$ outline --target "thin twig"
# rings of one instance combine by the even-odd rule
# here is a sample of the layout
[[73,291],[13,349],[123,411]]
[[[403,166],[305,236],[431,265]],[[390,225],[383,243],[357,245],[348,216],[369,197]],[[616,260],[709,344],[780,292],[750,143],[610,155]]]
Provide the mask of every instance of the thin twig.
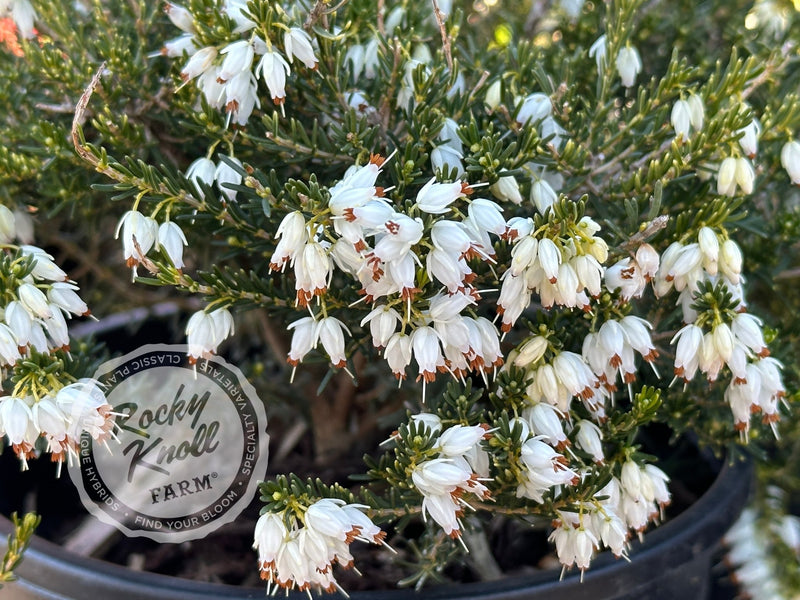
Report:
[[312,9],[309,13],[307,18],[303,26],[306,31],[310,31],[314,25],[321,17],[323,15],[326,2],[325,0],[317,0],[317,1]]
[[476,96],[478,91],[481,89],[489,77],[490,73],[484,70],[481,75],[481,76],[475,85],[470,92],[468,100],[471,103]]
[[[613,168],[616,167],[635,150],[635,146],[632,144],[624,150],[616,155],[609,161],[600,165],[589,173],[589,177],[604,173],[609,171]],[[618,168],[613,171],[615,173],[620,169]]]
[[287,353],[284,341],[277,333],[270,318],[264,312],[259,312],[257,316],[261,325],[261,329],[268,346],[273,356],[279,364],[285,363]]
[[377,26],[378,30],[381,35],[385,36],[385,22],[384,18],[385,6],[385,0],[377,0]]
[[75,108],[71,130],[71,134],[74,146],[79,156],[85,161],[91,164],[100,172],[115,180],[117,174],[111,169],[107,167],[104,168],[99,166],[99,160],[85,148],[84,143],[79,134],[81,124],[85,121],[85,117],[89,101],[94,92],[100,83],[101,77],[106,68],[106,64],[104,61],[98,69],[92,78],[89,84],[82,94]]
[[776,275],[775,279],[778,280],[792,279],[796,278],[800,278],[800,268],[795,268],[793,269],[785,270],[780,273]]
[[383,101],[378,111],[381,118],[382,129],[385,131],[389,129],[389,124],[392,112],[391,107],[391,102],[394,95],[397,82],[402,76],[399,72],[402,61],[402,47],[400,41],[395,37],[393,51],[393,62],[392,71],[388,87],[383,96]]
[[447,63],[451,73],[453,70],[453,62],[450,41],[444,20],[445,18],[439,7],[437,0],[431,0],[432,2],[435,17],[439,27],[442,39],[443,49]]
[[622,246],[624,248],[630,250],[636,248],[646,241],[662,229],[666,227],[669,220],[668,215],[661,215],[649,222],[644,229],[631,236]]
[[782,70],[785,65],[791,60],[791,55],[794,45],[790,43],[786,43],[781,48],[781,60],[778,62],[768,62],[765,67],[763,72],[752,80],[746,89],[742,92],[741,97],[745,101],[756,89],[768,81],[769,78],[776,72]]

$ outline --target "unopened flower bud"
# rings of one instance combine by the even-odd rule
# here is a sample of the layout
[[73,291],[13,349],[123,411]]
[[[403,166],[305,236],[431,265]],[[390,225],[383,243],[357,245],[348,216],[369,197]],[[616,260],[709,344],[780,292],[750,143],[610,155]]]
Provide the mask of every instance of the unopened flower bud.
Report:
[[702,100],[697,94],[692,93],[687,96],[687,103],[689,104],[690,114],[690,121],[691,127],[698,131],[703,128],[705,112]]
[[[236,199],[237,191],[228,186],[240,185],[242,181],[242,176],[240,170],[243,170],[243,165],[238,159],[232,156],[226,156],[227,161],[221,159],[215,170],[215,178],[217,186],[227,200],[232,202]],[[238,169],[233,166],[236,165]]]
[[743,134],[739,141],[740,146],[747,156],[752,159],[756,156],[758,148],[758,138],[761,132],[761,128],[758,120],[754,118],[749,124],[737,132]]
[[486,92],[485,103],[489,108],[492,111],[496,110],[501,103],[502,99],[501,94],[502,88],[500,80],[495,80],[489,87]]
[[556,193],[546,180],[539,178],[532,183],[530,197],[539,212],[543,214],[547,209],[551,207],[558,197]]
[[187,33],[192,33],[195,31],[194,27],[192,14],[185,8],[177,4],[168,1],[164,6],[164,11],[175,26]]
[[734,196],[736,191],[736,179],[737,159],[732,157],[727,157],[720,164],[717,174],[717,192],[719,195]]
[[385,19],[384,25],[387,37],[391,37],[392,34],[397,27],[400,26],[405,15],[405,9],[401,6],[397,6],[389,12]]
[[625,46],[619,50],[616,60],[616,67],[622,83],[623,87],[632,87],[638,74],[642,68],[642,63],[638,52],[636,48],[632,46]]
[[439,145],[434,148],[431,153],[431,162],[434,172],[441,172],[449,174],[455,167],[456,170],[456,176],[459,177],[464,173],[464,169],[462,161],[462,155],[450,146],[446,145]]
[[499,199],[503,201],[509,201],[517,205],[521,204],[522,198],[519,188],[519,184],[513,176],[505,176],[501,174],[501,175],[495,183],[490,186],[490,191]]
[[781,156],[781,164],[787,172],[793,184],[800,185],[800,143],[794,140],[788,142],[782,147]]
[[723,361],[728,361],[733,353],[734,343],[733,335],[730,328],[727,323],[720,323],[715,326],[712,332],[714,348]]
[[699,247],[705,258],[711,261],[717,261],[719,253],[719,244],[717,236],[711,228],[707,227],[702,227],[698,236]]
[[591,455],[593,460],[597,463],[602,463],[604,460],[604,456],[602,444],[602,432],[598,426],[588,420],[580,420],[577,425],[578,432],[576,438],[576,442],[580,448]]
[[688,101],[680,99],[674,103],[671,113],[670,121],[676,133],[676,137],[685,140],[689,137],[691,122],[691,110]]
[[419,413],[410,417],[419,427],[421,429],[423,425],[429,429],[433,435],[438,435],[442,428],[441,419],[438,415],[431,413]]
[[535,336],[527,341],[519,348],[519,353],[514,360],[513,364],[518,367],[523,367],[536,362],[543,356],[548,346],[548,342],[547,338],[540,336]]
[[213,161],[208,158],[202,157],[192,162],[188,168],[185,177],[196,185],[199,190],[201,183],[209,186],[213,184],[215,177],[216,166]]
[[187,241],[183,232],[175,222],[171,221],[167,221],[160,225],[158,231],[158,244],[162,247],[173,263],[176,269],[182,269],[184,265],[183,258],[183,247],[188,245]]
[[464,455],[477,445],[486,433],[485,429],[478,425],[474,426],[465,426],[458,424],[450,427],[441,434],[436,444],[442,455],[446,457],[456,457]]
[[0,204],[0,243],[8,243],[12,241],[15,235],[15,216],[11,210],[4,205]]
[[721,246],[719,256],[719,268],[722,273],[735,284],[738,284],[743,262],[742,253],[737,243],[730,239],[726,239]]
[[641,471],[638,464],[631,460],[627,460],[622,467],[620,480],[624,489],[630,496],[637,497],[641,492],[642,487],[641,476]]
[[755,176],[755,173],[751,164],[746,158],[741,157],[736,159],[735,178],[736,182],[745,194],[749,194],[752,193]]
[[22,304],[31,314],[43,319],[48,319],[52,317],[52,311],[45,295],[39,288],[30,283],[23,283],[18,288],[17,293]]

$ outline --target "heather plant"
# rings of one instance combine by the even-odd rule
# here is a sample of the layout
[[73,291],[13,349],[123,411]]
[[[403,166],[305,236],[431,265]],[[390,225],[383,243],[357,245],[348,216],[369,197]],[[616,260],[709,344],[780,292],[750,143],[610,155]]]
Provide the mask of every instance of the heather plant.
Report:
[[751,453],[764,459],[753,505],[729,536],[739,579],[753,597],[788,597],[797,589],[800,528],[788,502],[798,483],[796,420],[790,409],[797,390],[800,133],[799,6],[787,0],[720,2],[567,1],[514,3],[393,0],[291,3],[262,0],[193,0],[179,4],[7,0],[1,86],[5,103],[0,154],[0,362],[3,379],[0,432],[23,464],[46,453],[57,462],[69,461],[85,433],[113,447],[115,413],[92,375],[92,346],[70,342],[67,320],[173,297],[194,310],[185,326],[190,358],[198,362],[257,334],[267,350],[250,361],[250,377],[268,388],[267,409],[307,425],[318,465],[329,464],[366,439],[372,442],[363,467],[334,482],[283,474],[262,483],[263,510],[254,532],[257,566],[269,589],[338,590],[337,569],[353,566],[352,543],[376,544],[415,562],[402,583],[417,585],[442,577],[443,567],[477,548],[491,519],[516,519],[530,527],[546,525],[562,568],[584,571],[601,549],[627,559],[630,540],[660,521],[671,499],[670,478],[644,444],[642,430],[666,424],[676,445],[687,437],[731,459]]

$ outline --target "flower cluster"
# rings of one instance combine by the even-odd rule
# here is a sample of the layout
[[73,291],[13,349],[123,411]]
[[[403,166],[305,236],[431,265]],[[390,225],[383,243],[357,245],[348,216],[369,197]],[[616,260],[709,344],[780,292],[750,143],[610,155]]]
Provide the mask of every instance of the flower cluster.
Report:
[[[218,46],[212,45],[203,46],[198,38],[193,15],[186,8],[174,3],[167,3],[165,9],[172,23],[184,33],[166,43],[161,54],[176,58],[190,56],[180,72],[183,82],[195,80],[207,103],[214,108],[223,109],[234,123],[244,126],[255,108],[260,108],[258,82],[263,81],[274,104],[282,107],[286,97],[286,81],[291,72],[291,65],[296,59],[310,69],[316,69],[318,61],[311,38],[303,29],[296,27],[285,27],[281,38],[276,32],[275,39],[263,38],[254,32],[256,25],[247,12],[246,3],[239,0],[225,0],[223,10],[236,25],[234,34],[247,34],[247,39],[241,39]],[[280,44],[283,48],[283,53],[276,47]]]
[[502,285],[498,302],[498,312],[502,314],[502,330],[508,332],[531,301],[531,292],[538,293],[542,305],[547,309],[556,305],[589,309],[590,297],[598,297],[601,292],[603,270],[602,263],[607,260],[608,248],[604,240],[596,236],[601,227],[587,215],[575,223],[570,224],[566,235],[562,235],[561,229],[545,225],[534,231],[533,219],[518,219],[508,223],[506,237],[513,243],[511,266],[502,276]]
[[[0,205],[0,243],[5,247],[0,267],[5,285],[0,306],[0,375],[4,378],[17,368],[23,361],[50,355],[58,350],[68,352],[71,346],[66,320],[76,316],[90,316],[90,310],[78,294],[79,288],[43,249],[30,244],[33,237],[32,222],[26,213]],[[52,372],[41,379],[32,372],[18,377],[11,395],[0,395],[0,437],[5,436],[26,469],[28,459],[35,455],[38,438],[43,438],[53,461],[61,463],[66,458],[77,455],[81,433],[88,432],[96,441],[105,442],[112,434],[114,416],[98,383],[90,378],[66,384]]]
[[518,418],[516,422],[521,426],[520,481],[516,491],[517,497],[530,499],[541,504],[544,500],[544,493],[552,492],[559,486],[575,486],[580,480],[578,473],[569,466],[569,461],[564,454],[558,452],[553,446],[560,447],[564,450],[567,446],[566,437],[554,409],[547,404],[538,404],[528,412],[527,418]]
[[422,413],[412,417],[416,422],[425,424],[435,438],[434,447],[436,455],[415,465],[411,474],[412,485],[423,497],[422,505],[423,515],[430,516],[450,537],[459,538],[463,528],[460,519],[464,513],[464,508],[471,508],[464,495],[472,495],[480,500],[487,500],[490,496],[489,489],[481,482],[487,480],[489,473],[489,456],[479,443],[489,435],[485,427],[454,425],[443,430],[441,422],[435,414]]
[[660,256],[650,244],[645,243],[638,247],[634,256],[625,257],[606,269],[604,275],[605,285],[611,291],[619,290],[620,298],[625,301],[641,297],[645,290],[648,283],[652,281],[658,271],[660,263]]
[[276,585],[275,591],[281,588],[286,590],[297,589],[301,591],[320,590],[331,593],[340,588],[333,574],[333,565],[337,563],[346,569],[353,568],[354,562],[348,546],[355,540],[383,545],[386,534],[369,519],[363,511],[368,506],[356,504],[347,504],[343,501],[330,498],[323,498],[295,513],[289,510],[279,513],[266,511],[259,519],[255,528],[253,548],[257,550],[261,577],[269,586]]
[[739,188],[743,194],[752,194],[755,178],[755,172],[751,163],[746,157],[729,157],[723,159],[718,167],[717,178],[717,193],[720,195],[731,196],[735,196]]
[[36,246],[24,245],[17,247],[17,252],[11,259],[9,270],[14,274],[9,281],[9,287],[5,290],[4,305],[0,307],[0,369],[12,367],[23,357],[29,355],[32,350],[41,353],[47,353],[57,349],[69,350],[69,339],[66,320],[74,315],[87,317],[90,313],[86,304],[77,293],[78,287],[54,261],[52,256]]
[[670,120],[679,141],[683,142],[689,139],[690,131],[694,130],[698,132],[702,130],[705,118],[705,111],[702,99],[696,93],[689,93],[685,99],[681,98],[674,103],[671,113]]
[[732,568],[732,577],[749,598],[770,598],[776,600],[789,600],[794,594],[783,588],[777,574],[784,566],[776,563],[770,551],[776,545],[774,540],[781,540],[800,561],[800,518],[793,515],[785,514],[767,523],[762,522],[763,517],[752,507],[747,507],[731,529],[725,534],[724,541],[729,548],[726,560]]
[[610,393],[617,390],[615,383],[618,374],[623,383],[628,384],[635,382],[637,369],[634,361],[636,352],[652,366],[658,354],[650,335],[651,324],[640,317],[629,315],[619,320],[609,319],[602,323],[596,333],[589,333],[584,339],[582,355],[594,373]]
[[113,436],[114,414],[98,382],[91,379],[84,379],[62,387],[57,392],[38,398],[31,396],[10,396],[0,397],[0,436],[4,435],[23,464],[23,468],[27,468],[27,459],[34,457],[36,441],[41,437],[46,440],[46,452],[50,452],[52,461],[62,463],[65,458],[77,457],[81,435],[86,431],[96,442],[105,443]]
[[127,266],[132,269],[132,276],[134,280],[137,275],[137,267],[147,260],[146,255],[152,250],[161,249],[165,252],[176,269],[180,270],[184,266],[183,257],[184,246],[188,244],[182,229],[174,221],[166,221],[159,225],[155,219],[144,215],[136,210],[130,210],[123,215],[117,227],[115,237],[122,237],[124,258]]
[[[733,377],[724,395],[734,415],[736,429],[747,437],[752,413],[762,413],[764,422],[773,426],[779,418],[778,403],[786,394],[780,374],[781,364],[769,356],[762,329],[762,321],[757,317],[745,312],[742,271],[742,252],[734,241],[718,234],[707,226],[699,230],[698,241],[687,244],[675,242],[664,251],[654,285],[656,295],[665,295],[673,286],[680,293],[678,302],[682,308],[685,325],[671,341],[675,346],[674,374],[686,382],[690,381],[698,370],[712,383],[726,366]],[[701,290],[707,290],[709,284],[715,284],[733,300],[730,307],[720,306],[713,293],[704,293],[705,302],[711,302],[706,311],[698,311],[696,302]]]
[[[476,258],[490,261],[495,252],[489,235],[502,236],[508,228],[498,205],[489,199],[469,198],[474,189],[462,182],[442,183],[431,178],[417,193],[411,209],[425,214],[425,219],[400,212],[384,196],[384,190],[375,185],[385,159],[374,155],[367,164],[349,169],[344,178],[331,188],[328,203],[331,218],[326,226],[316,220],[308,221],[300,210],[285,215],[275,236],[279,239],[269,265],[275,271],[293,270],[297,306],[310,309],[313,299],[323,305],[335,267],[351,277],[370,308],[360,325],[369,328],[374,346],[383,349],[384,357],[397,379],[404,379],[412,357],[416,360],[421,380],[432,382],[439,371],[462,377],[469,371],[483,373],[503,364],[497,329],[486,318],[463,314],[480,299],[480,293],[472,284],[474,277],[469,261]],[[321,318],[313,314],[289,325],[294,333],[288,359],[295,366],[320,342],[336,367],[346,364],[344,333],[350,331],[342,321],[329,314]],[[466,203],[466,216],[459,221],[443,218],[457,201]],[[422,274],[430,286],[424,286],[419,279]],[[432,283],[437,289],[428,291]]]
[[[619,77],[623,86],[629,88],[634,86],[637,76],[641,71],[643,66],[640,55],[636,47],[629,43],[619,49],[614,63]],[[602,34],[591,46],[588,53],[589,57],[595,59],[598,75],[599,77],[603,77],[606,69],[606,65],[608,49],[608,42],[606,34]]]
[[[748,57],[702,56],[685,45],[697,36],[679,23],[674,55],[650,58],[646,41],[657,3],[563,1],[544,3],[528,24],[498,23],[493,1],[460,7],[451,2],[295,3],[218,0],[165,5],[165,13],[125,24],[111,15],[137,13],[128,3],[101,3],[109,12],[86,30],[135,30],[140,41],[143,26],[176,26],[155,62],[170,63],[178,91],[164,96],[164,77],[142,78],[140,43],[86,44],[69,64],[68,90],[85,89],[67,136],[59,135],[63,90],[31,90],[34,109],[10,113],[9,140],[46,136],[46,153],[0,161],[8,197],[29,198],[31,184],[4,165],[42,174],[40,216],[64,190],[49,179],[59,168],[36,168],[70,139],[92,172],[67,190],[107,211],[87,190],[116,190],[129,201],[116,229],[127,268],[150,272],[142,282],[204,297],[186,324],[189,362],[207,361],[234,332],[235,311],[257,311],[272,353],[248,362],[254,376],[264,375],[274,353],[286,357],[285,378],[320,355],[329,368],[314,397],[271,386],[284,423],[308,417],[309,450],[321,464],[384,434],[405,409],[414,414],[392,435],[393,447],[369,453],[360,495],[294,476],[260,484],[267,507],[254,532],[260,572],[270,591],[339,591],[333,566],[352,567],[351,542],[382,543],[385,533],[371,520],[396,522],[402,534],[408,519],[425,520],[424,532],[411,543],[424,561],[417,575],[420,584],[470,538],[471,512],[553,521],[551,540],[564,567],[584,570],[602,547],[625,558],[631,538],[658,520],[670,497],[668,477],[644,457],[659,452],[640,428],[664,422],[680,434],[693,427],[724,445],[746,437],[755,414],[776,432],[784,389],[780,363],[769,355],[774,333],[746,309],[744,267],[765,277],[790,267],[773,252],[755,252],[746,266],[739,243],[760,228],[776,234],[765,247],[789,248],[797,227],[779,201],[800,179],[797,100],[786,87],[792,29],[775,16],[778,2],[759,0],[746,24],[785,38],[748,45]],[[82,432],[102,441],[113,435],[114,415],[97,382],[46,370],[68,351],[67,318],[89,314],[76,285],[30,236],[27,213],[0,206],[0,432],[23,461],[45,447],[59,463],[73,454]],[[55,64],[74,38],[60,21],[43,27],[52,43],[26,44],[25,70]],[[110,75],[102,69],[86,88],[84,66],[107,54],[116,82],[143,84],[133,98],[97,84]],[[0,0],[0,13],[15,15],[21,32],[33,33],[29,0]],[[11,126],[40,111],[55,121],[26,133]],[[285,435],[286,452],[303,435],[300,425]],[[575,44],[593,31],[601,37],[588,49]],[[709,424],[730,407],[733,425]],[[741,235],[728,228],[747,210]],[[115,183],[96,186],[99,174]],[[660,378],[665,365],[676,378]]]
[[666,485],[669,479],[660,469],[650,464],[642,466],[628,459],[622,466],[620,476],[612,478],[610,482],[596,494],[596,500],[592,503],[581,503],[579,512],[559,510],[550,539],[554,542],[559,559],[565,569],[574,565],[582,571],[588,568],[595,549],[605,545],[617,557],[626,556],[630,529],[642,534],[649,522],[658,520],[664,507],[669,504],[671,499]]
[[547,337],[536,335],[527,339],[511,357],[514,365],[525,369],[526,397],[531,404],[545,403],[557,408],[563,415],[569,412],[573,398],[579,398],[596,420],[602,421],[605,417],[604,405],[607,394],[599,379],[593,372],[583,356],[570,351],[555,349]]
[[[629,459],[623,463],[618,475],[612,477],[608,484],[596,493],[593,502],[580,502],[580,511],[558,510],[551,538],[555,543],[558,556],[565,569],[575,565],[582,570],[587,569],[596,547],[607,546],[617,557],[625,555],[630,529],[641,534],[650,522],[658,519],[662,508],[670,502],[670,494],[667,488],[668,478],[659,468],[649,464],[643,466]],[[580,448],[598,465],[604,464],[602,430],[592,421],[581,420],[574,424],[561,422],[559,410],[546,403],[539,403],[526,410],[522,417],[511,422],[520,430],[521,450],[519,456],[520,480],[516,496],[543,503],[546,494],[557,499],[564,490],[577,485],[592,470],[572,463],[566,452],[570,444],[564,429],[565,424],[575,433],[574,438]]]
[[237,192],[233,187],[241,184],[242,180],[241,172],[242,168],[241,162],[236,157],[224,155],[224,159],[215,164],[210,158],[204,157],[198,158],[189,165],[185,175],[188,180],[194,183],[198,190],[202,190],[201,185],[211,186],[215,185],[221,194],[220,201],[224,203],[236,201]]

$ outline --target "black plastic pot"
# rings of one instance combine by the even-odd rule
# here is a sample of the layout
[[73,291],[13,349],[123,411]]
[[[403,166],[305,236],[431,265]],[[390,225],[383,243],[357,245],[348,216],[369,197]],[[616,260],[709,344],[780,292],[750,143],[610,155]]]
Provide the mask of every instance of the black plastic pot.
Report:
[[[746,502],[752,478],[752,467],[745,463],[722,466],[716,479],[699,500],[666,524],[646,534],[644,543],[634,542],[629,563],[605,553],[595,559],[581,582],[579,573],[573,571],[559,582],[559,571],[544,571],[535,575],[510,577],[498,581],[431,587],[419,593],[410,590],[355,592],[350,595],[355,600],[547,600],[555,596],[560,600],[716,600],[722,597],[712,593],[712,569],[722,537],[738,516]],[[199,582],[146,572],[134,571],[118,565],[73,554],[46,540],[36,537],[17,572],[18,580],[0,590],[0,600],[193,600],[264,598],[265,588],[246,588]],[[106,318],[97,323],[82,323],[71,331],[75,337],[94,335],[124,353],[152,340],[177,342],[183,339],[166,340],[169,331],[179,331],[180,309],[169,303],[147,309],[138,309]],[[54,479],[45,466],[33,461],[31,471],[43,470],[34,479],[41,482],[37,501],[43,511],[53,516],[63,515],[67,523],[71,518],[68,496],[75,495],[68,478]],[[22,485],[17,486],[16,460],[11,473],[0,472],[0,513],[22,505]],[[11,522],[0,514],[0,557],[5,550],[6,539],[12,528]],[[308,597],[300,593],[289,595],[295,600]]]
[[[406,590],[352,593],[353,600],[410,600],[418,597],[427,600],[549,600],[554,597],[564,600],[710,600],[713,581],[712,568],[721,538],[738,516],[747,499],[752,477],[752,468],[746,463],[724,465],[714,483],[698,501],[674,519],[646,535],[644,543],[635,542],[630,555],[631,561],[615,560],[609,553],[599,556],[581,580],[576,572],[559,581],[557,572],[545,572],[532,576],[508,578],[492,582],[434,587],[419,593]],[[206,600],[222,598],[264,598],[264,588],[246,589],[223,585],[202,583],[149,573],[132,571],[123,567],[70,554],[51,542],[36,538],[17,573],[19,580],[3,589],[0,596],[14,600]],[[0,517],[0,555],[12,526],[7,519]]]

